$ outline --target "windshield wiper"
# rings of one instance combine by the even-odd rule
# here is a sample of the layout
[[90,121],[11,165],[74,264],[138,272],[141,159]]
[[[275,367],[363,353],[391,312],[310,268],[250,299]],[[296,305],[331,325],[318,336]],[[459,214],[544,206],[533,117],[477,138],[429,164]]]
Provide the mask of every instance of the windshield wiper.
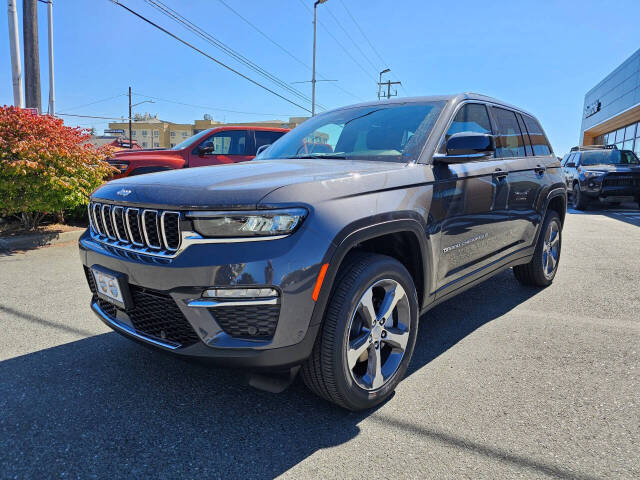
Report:
[[315,158],[322,159],[347,159],[347,156],[343,153],[311,153],[309,154],[305,154],[289,156],[284,158],[293,159],[317,159]]

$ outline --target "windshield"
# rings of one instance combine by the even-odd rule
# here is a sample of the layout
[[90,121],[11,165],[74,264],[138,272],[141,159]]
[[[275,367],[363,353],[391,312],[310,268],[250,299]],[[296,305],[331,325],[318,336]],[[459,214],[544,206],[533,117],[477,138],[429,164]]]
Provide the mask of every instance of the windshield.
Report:
[[586,151],[581,153],[580,164],[584,166],[601,164],[622,165],[637,165],[639,162],[638,158],[632,151],[624,150],[619,150],[611,149],[613,150],[599,151]]
[[260,156],[260,160],[269,159],[295,158],[342,159],[359,159],[408,162],[416,160],[426,139],[445,103],[441,101],[434,102],[387,104],[346,108],[325,113],[312,118],[279,139]]
[[190,137],[174,146],[169,150],[180,150],[190,146],[198,141],[209,133],[210,133],[212,129],[208,129],[202,131],[197,134]]

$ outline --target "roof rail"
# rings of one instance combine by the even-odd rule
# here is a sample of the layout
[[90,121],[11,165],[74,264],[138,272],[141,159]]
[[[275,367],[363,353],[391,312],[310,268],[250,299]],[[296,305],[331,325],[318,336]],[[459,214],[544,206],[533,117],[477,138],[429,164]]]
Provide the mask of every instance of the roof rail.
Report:
[[615,145],[589,145],[585,146],[578,146],[572,147],[570,151],[573,152],[579,151],[600,150],[611,150],[616,149],[617,151],[617,146]]

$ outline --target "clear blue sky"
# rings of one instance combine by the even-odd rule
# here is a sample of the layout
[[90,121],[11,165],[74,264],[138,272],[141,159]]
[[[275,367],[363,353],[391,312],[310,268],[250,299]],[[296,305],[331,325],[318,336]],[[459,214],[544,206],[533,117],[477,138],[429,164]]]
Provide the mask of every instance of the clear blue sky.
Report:
[[[531,111],[540,118],[559,156],[578,141],[584,94],[640,47],[640,4],[639,0],[593,1],[584,0],[494,1],[436,1],[331,0],[318,7],[319,18],[341,45],[320,25],[318,33],[318,71],[350,94],[328,83],[319,83],[317,102],[329,108],[376,98],[376,70],[389,66],[404,86],[399,95],[423,95],[471,91],[492,95]],[[127,92],[129,84],[135,92],[208,108],[184,106],[160,101],[139,106],[136,111],[158,113],[160,118],[175,122],[190,122],[208,112],[221,121],[251,121],[302,115],[306,112],[248,83],[106,0],[54,0],[56,111],[119,117],[127,114],[127,101],[125,96],[81,108],[74,107]],[[168,5],[246,57],[288,83],[309,79],[311,71],[270,43],[217,0],[163,0]],[[305,63],[311,65],[312,37],[311,15],[301,3],[312,6],[313,0],[224,0],[251,22]],[[257,80],[266,81],[155,10],[143,0],[121,0],[126,4]],[[0,23],[0,104],[12,104],[6,1],[2,3]],[[46,6],[39,2],[40,50],[43,107],[48,99]],[[378,58],[344,10],[344,1],[383,59]],[[95,126],[100,133],[107,121],[66,118],[69,125]],[[333,13],[367,58],[358,50],[329,13]],[[310,96],[310,84],[292,85]],[[253,114],[227,113],[223,109],[257,113]]]

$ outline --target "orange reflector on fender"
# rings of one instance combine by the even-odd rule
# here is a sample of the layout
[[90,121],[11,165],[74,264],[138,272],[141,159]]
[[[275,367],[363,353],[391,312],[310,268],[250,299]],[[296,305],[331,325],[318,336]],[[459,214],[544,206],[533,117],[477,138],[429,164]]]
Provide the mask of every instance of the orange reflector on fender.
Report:
[[317,301],[323,282],[324,279],[329,265],[328,263],[324,264],[323,264],[318,275],[312,295],[313,302]]

